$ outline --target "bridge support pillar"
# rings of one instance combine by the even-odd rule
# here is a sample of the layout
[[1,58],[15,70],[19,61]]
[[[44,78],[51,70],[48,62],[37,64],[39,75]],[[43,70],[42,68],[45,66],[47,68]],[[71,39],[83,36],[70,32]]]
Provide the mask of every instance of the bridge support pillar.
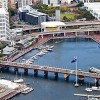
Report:
[[43,38],[43,35],[40,36]]
[[77,32],[75,32],[75,36],[77,36]]
[[90,35],[90,32],[88,30],[88,35]]
[[64,78],[66,82],[67,81],[69,80],[69,75],[68,74],[64,74]]
[[18,68],[14,68],[14,71],[15,73],[18,72]]
[[53,38],[55,36],[53,32]]
[[64,31],[64,36],[66,36],[66,33]]
[[34,71],[34,76],[37,77],[38,75],[38,70],[36,68]]
[[99,87],[99,78],[97,78],[96,77],[95,82],[96,87]]
[[58,79],[58,72],[53,73],[55,74],[55,79]]
[[82,75],[78,76],[78,81],[81,85],[84,84],[84,76],[80,76]]
[[24,69],[24,75],[28,75],[28,69]]
[[48,78],[48,71],[44,71],[44,78]]

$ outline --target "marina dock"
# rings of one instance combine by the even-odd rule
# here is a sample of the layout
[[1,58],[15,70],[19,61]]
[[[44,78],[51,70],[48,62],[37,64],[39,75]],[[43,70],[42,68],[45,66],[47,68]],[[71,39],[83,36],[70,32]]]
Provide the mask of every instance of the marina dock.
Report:
[[91,97],[100,98],[100,95],[94,95],[82,94],[73,94],[76,96],[88,97]]

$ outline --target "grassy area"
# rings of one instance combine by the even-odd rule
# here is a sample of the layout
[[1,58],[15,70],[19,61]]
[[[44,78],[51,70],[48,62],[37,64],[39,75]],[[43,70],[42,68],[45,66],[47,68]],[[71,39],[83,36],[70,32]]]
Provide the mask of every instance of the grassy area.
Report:
[[60,15],[61,19],[62,20],[65,15],[68,19],[72,19],[72,21],[75,17],[75,14],[62,14]]

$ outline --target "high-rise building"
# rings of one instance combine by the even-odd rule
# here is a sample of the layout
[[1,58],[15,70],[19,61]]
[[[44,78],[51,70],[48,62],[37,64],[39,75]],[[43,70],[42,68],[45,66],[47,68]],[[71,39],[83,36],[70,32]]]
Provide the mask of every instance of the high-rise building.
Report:
[[8,11],[8,0],[0,0],[0,8],[5,8],[6,11]]
[[8,6],[8,0],[0,0],[0,40],[7,40],[8,39],[10,35],[9,34],[9,19]]
[[17,0],[8,0],[8,8],[11,8],[16,9]]
[[8,12],[4,9],[6,8],[0,8],[0,40],[7,40],[9,37],[9,15]]
[[18,8],[21,7],[28,5],[32,5],[32,0],[18,0]]
[[41,0],[43,1],[43,4],[55,6],[59,6],[61,4],[65,4],[66,3],[70,4],[71,2],[72,1],[74,0]]
[[61,10],[57,9],[55,11],[55,19],[56,21],[60,21],[60,11]]

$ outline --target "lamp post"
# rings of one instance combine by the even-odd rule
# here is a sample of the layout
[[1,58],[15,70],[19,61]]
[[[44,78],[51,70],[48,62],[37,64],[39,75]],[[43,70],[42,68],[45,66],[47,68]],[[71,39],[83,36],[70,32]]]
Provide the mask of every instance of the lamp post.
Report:
[[75,87],[78,87],[79,85],[77,81],[78,80],[77,75],[77,59],[75,63],[76,65],[76,78]]

